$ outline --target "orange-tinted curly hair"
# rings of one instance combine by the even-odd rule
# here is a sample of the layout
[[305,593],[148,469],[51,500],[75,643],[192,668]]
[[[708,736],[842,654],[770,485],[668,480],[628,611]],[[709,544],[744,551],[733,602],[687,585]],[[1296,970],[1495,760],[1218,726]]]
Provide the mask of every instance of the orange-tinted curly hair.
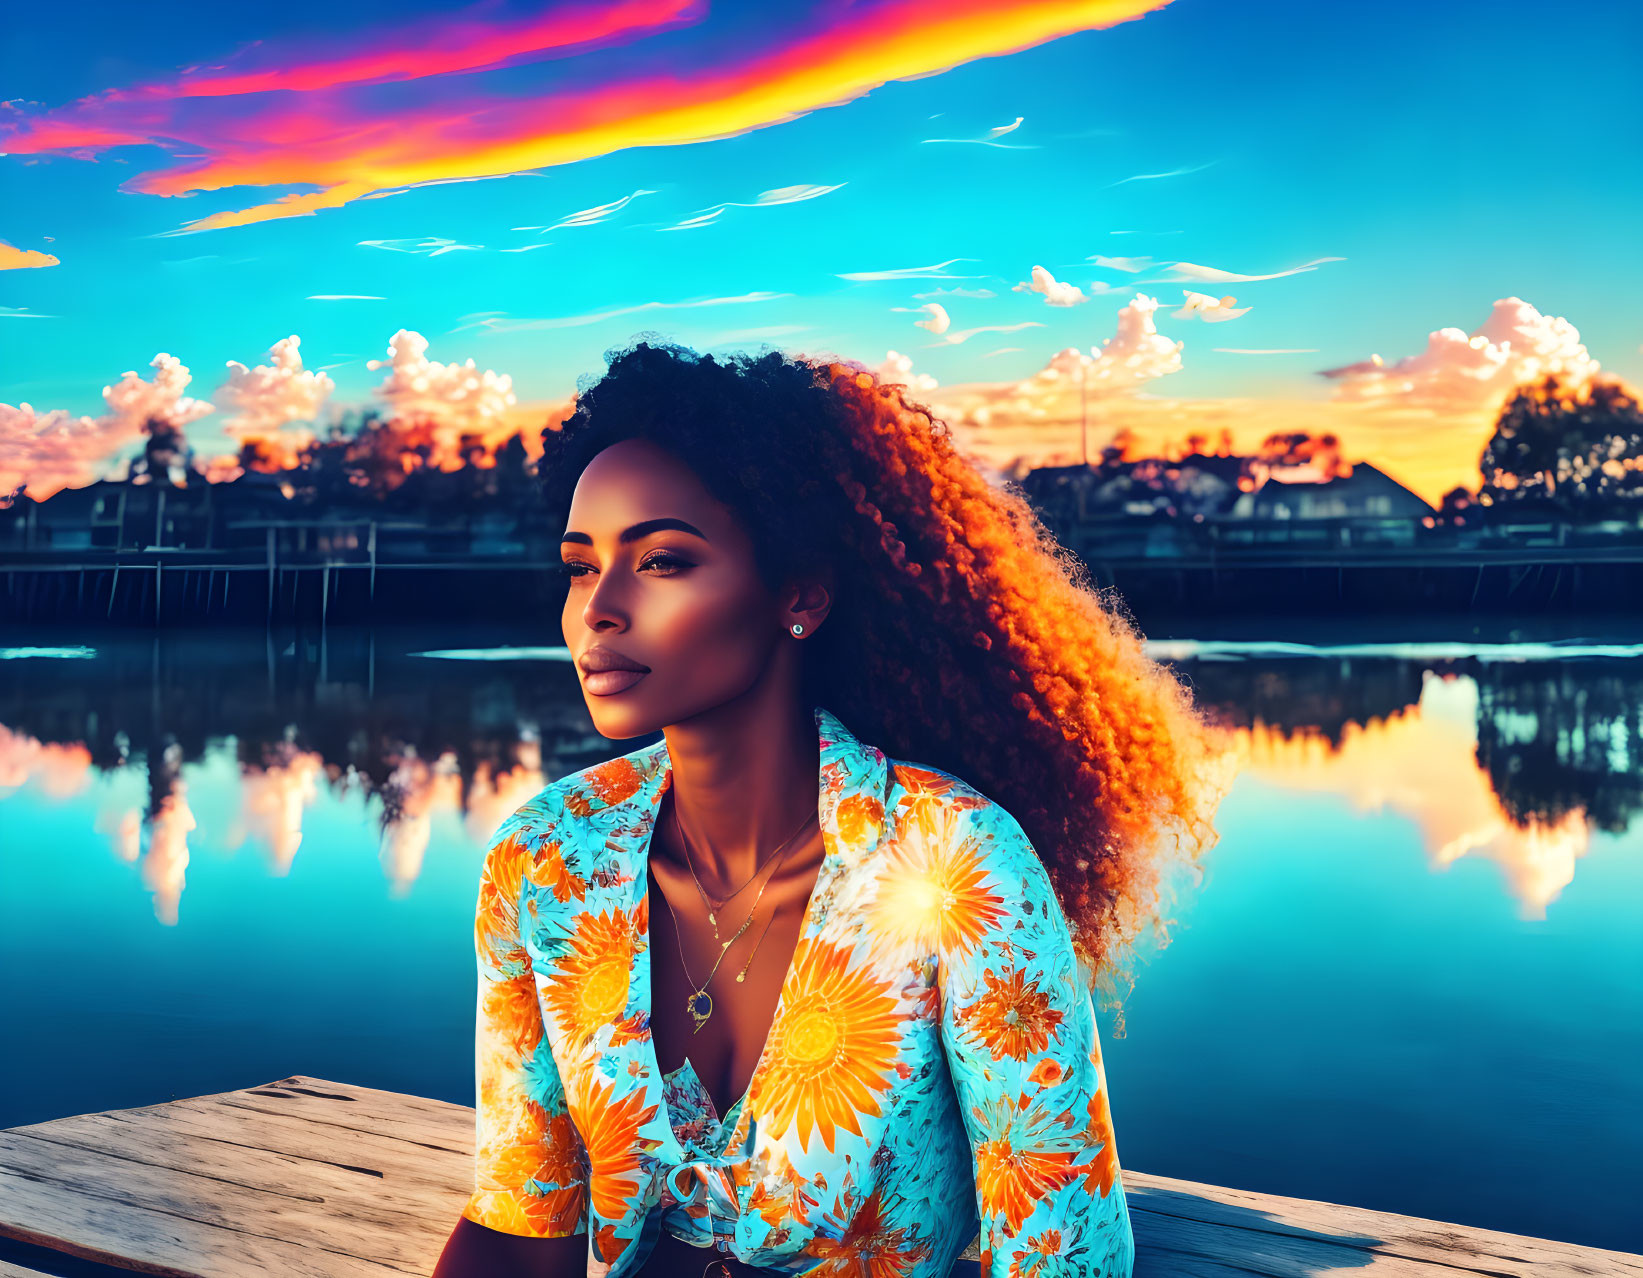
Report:
[[943,768],[975,786],[1014,815],[1045,865],[1092,983],[1114,992],[1126,977],[1118,956],[1148,927],[1166,944],[1164,903],[1171,860],[1197,875],[1199,856],[1216,842],[1211,819],[1221,791],[1215,733],[1171,671],[1151,660],[1119,599],[1091,587],[1083,564],[1057,542],[1015,485],[996,486],[955,448],[945,423],[855,363],[819,362],[774,351],[713,358],[647,336],[607,356],[608,372],[581,388],[575,408],[560,426],[546,428],[539,470],[550,519],[563,523],[581,470],[598,451],[622,438],[644,436],[681,458],[740,518],[752,537],[762,579],[774,591],[792,575],[832,564],[837,585],[828,618],[806,644],[805,693],[891,757]]

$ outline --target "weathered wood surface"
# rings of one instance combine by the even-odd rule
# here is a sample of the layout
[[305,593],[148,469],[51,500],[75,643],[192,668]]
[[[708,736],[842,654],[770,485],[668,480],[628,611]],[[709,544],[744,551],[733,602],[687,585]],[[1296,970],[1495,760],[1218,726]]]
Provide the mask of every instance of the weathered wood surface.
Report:
[[[0,1131],[0,1235],[128,1270],[179,1278],[229,1278],[273,1274],[321,1278],[429,1274],[467,1196],[472,1172],[473,1110],[445,1102],[299,1076],[253,1088],[128,1110],[92,1114]],[[1187,1182],[1124,1169],[1123,1177],[1138,1247],[1136,1278],[1301,1278],[1334,1272],[1452,1278],[1476,1275],[1643,1275],[1642,1256],[1350,1207]],[[0,1278],[31,1275],[31,1269],[0,1260]]]

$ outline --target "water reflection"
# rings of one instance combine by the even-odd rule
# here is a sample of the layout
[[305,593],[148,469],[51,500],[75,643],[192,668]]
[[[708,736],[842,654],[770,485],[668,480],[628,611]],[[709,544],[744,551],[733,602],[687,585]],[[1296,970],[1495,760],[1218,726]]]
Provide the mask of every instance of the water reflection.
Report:
[[[231,769],[238,777],[238,808],[211,837],[229,850],[255,844],[272,876],[287,876],[302,844],[305,815],[323,794],[355,797],[374,818],[386,891],[402,898],[419,878],[437,814],[455,813],[475,845],[548,780],[630,747],[593,733],[563,647],[489,645],[440,648],[375,634],[332,633],[320,638],[122,636],[88,647],[0,649],[0,794],[26,786],[55,803],[95,801],[93,823],[115,857],[134,866],[162,924],[177,924],[197,819],[189,803],[189,775]],[[1299,644],[1157,641],[1152,654],[1178,667],[1220,725],[1241,768],[1275,787],[1334,796],[1357,812],[1394,811],[1416,825],[1431,869],[1442,872],[1463,856],[1495,862],[1523,918],[1539,918],[1573,879],[1593,829],[1623,833],[1643,806],[1643,645]],[[142,786],[95,785],[108,777],[141,778]]]
[[1545,918],[1546,908],[1571,882],[1592,830],[1622,834],[1643,808],[1643,645],[1589,644],[1368,644],[1328,647],[1175,643],[1156,646],[1190,676],[1201,700],[1232,730],[1240,766],[1278,787],[1336,795],[1360,814],[1390,810],[1415,822],[1432,870],[1445,870],[1462,856],[1483,857],[1499,865],[1523,919]]

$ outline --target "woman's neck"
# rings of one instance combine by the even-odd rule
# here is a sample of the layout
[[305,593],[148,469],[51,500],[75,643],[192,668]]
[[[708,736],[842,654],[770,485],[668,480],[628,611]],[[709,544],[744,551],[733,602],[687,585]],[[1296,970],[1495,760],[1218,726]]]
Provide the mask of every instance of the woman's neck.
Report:
[[683,826],[696,875],[709,896],[723,896],[743,885],[816,808],[819,776],[819,746],[813,709],[793,699],[738,699],[664,730],[672,769],[672,820]]

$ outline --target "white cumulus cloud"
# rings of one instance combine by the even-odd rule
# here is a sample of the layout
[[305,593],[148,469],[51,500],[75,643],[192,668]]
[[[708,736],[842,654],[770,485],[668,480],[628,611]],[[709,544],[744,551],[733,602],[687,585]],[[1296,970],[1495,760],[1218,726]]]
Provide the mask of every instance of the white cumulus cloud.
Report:
[[390,340],[387,359],[367,361],[370,369],[388,368],[388,374],[375,393],[390,405],[396,415],[404,417],[427,416],[441,423],[478,428],[496,423],[517,400],[509,375],[478,369],[471,357],[462,364],[441,362],[427,359],[428,340],[416,331],[401,329]]
[[886,384],[903,384],[913,391],[922,393],[935,390],[939,384],[932,375],[912,372],[912,358],[893,350],[889,350],[884,361],[872,370],[880,382]]
[[103,388],[103,397],[112,415],[140,431],[147,419],[156,418],[180,428],[214,411],[213,403],[188,397],[184,393],[193,378],[190,370],[175,357],[161,351],[150,363],[155,372],[153,381],[144,381],[136,371],[127,370],[115,384]]
[[1235,308],[1236,298],[1230,295],[1218,299],[1212,296],[1190,290],[1182,289],[1186,300],[1182,307],[1172,313],[1172,317],[1185,319],[1197,316],[1206,322],[1221,322],[1234,319],[1247,313],[1252,307]]
[[1565,318],[1544,315],[1529,303],[1515,296],[1495,301],[1486,321],[1470,334],[1453,326],[1429,332],[1425,350],[1388,364],[1378,353],[1363,361],[1322,371],[1320,375],[1338,381],[1337,398],[1346,400],[1396,402],[1430,409],[1449,410],[1493,407],[1514,387],[1555,372],[1570,389],[1584,385],[1600,368],[1582,343],[1577,328]]
[[234,360],[227,361],[228,379],[215,395],[224,407],[234,411],[223,423],[226,433],[239,437],[277,432],[288,421],[313,421],[336,385],[324,371],[304,370],[299,337],[293,334],[275,343],[270,349],[271,363],[248,367]]
[[1017,283],[1012,291],[1037,293],[1042,295],[1048,305],[1067,307],[1085,302],[1090,299],[1075,285],[1069,282],[1057,281],[1050,271],[1039,265],[1033,265],[1031,273],[1031,280]]
[[98,478],[116,453],[142,437],[150,417],[180,428],[213,411],[213,404],[184,395],[192,379],[189,370],[174,357],[162,352],[150,362],[156,373],[152,381],[144,381],[136,371],[126,371],[118,381],[102,389],[107,412],[97,417],[77,416],[65,410],[37,411],[30,403],[0,404],[0,498],[22,487],[33,500],[42,501],[66,487],[82,486]]
[[950,326],[950,316],[943,306],[938,303],[928,303],[918,308],[898,307],[891,308],[893,312],[920,314],[925,317],[915,321],[915,325],[938,335],[946,333]]

